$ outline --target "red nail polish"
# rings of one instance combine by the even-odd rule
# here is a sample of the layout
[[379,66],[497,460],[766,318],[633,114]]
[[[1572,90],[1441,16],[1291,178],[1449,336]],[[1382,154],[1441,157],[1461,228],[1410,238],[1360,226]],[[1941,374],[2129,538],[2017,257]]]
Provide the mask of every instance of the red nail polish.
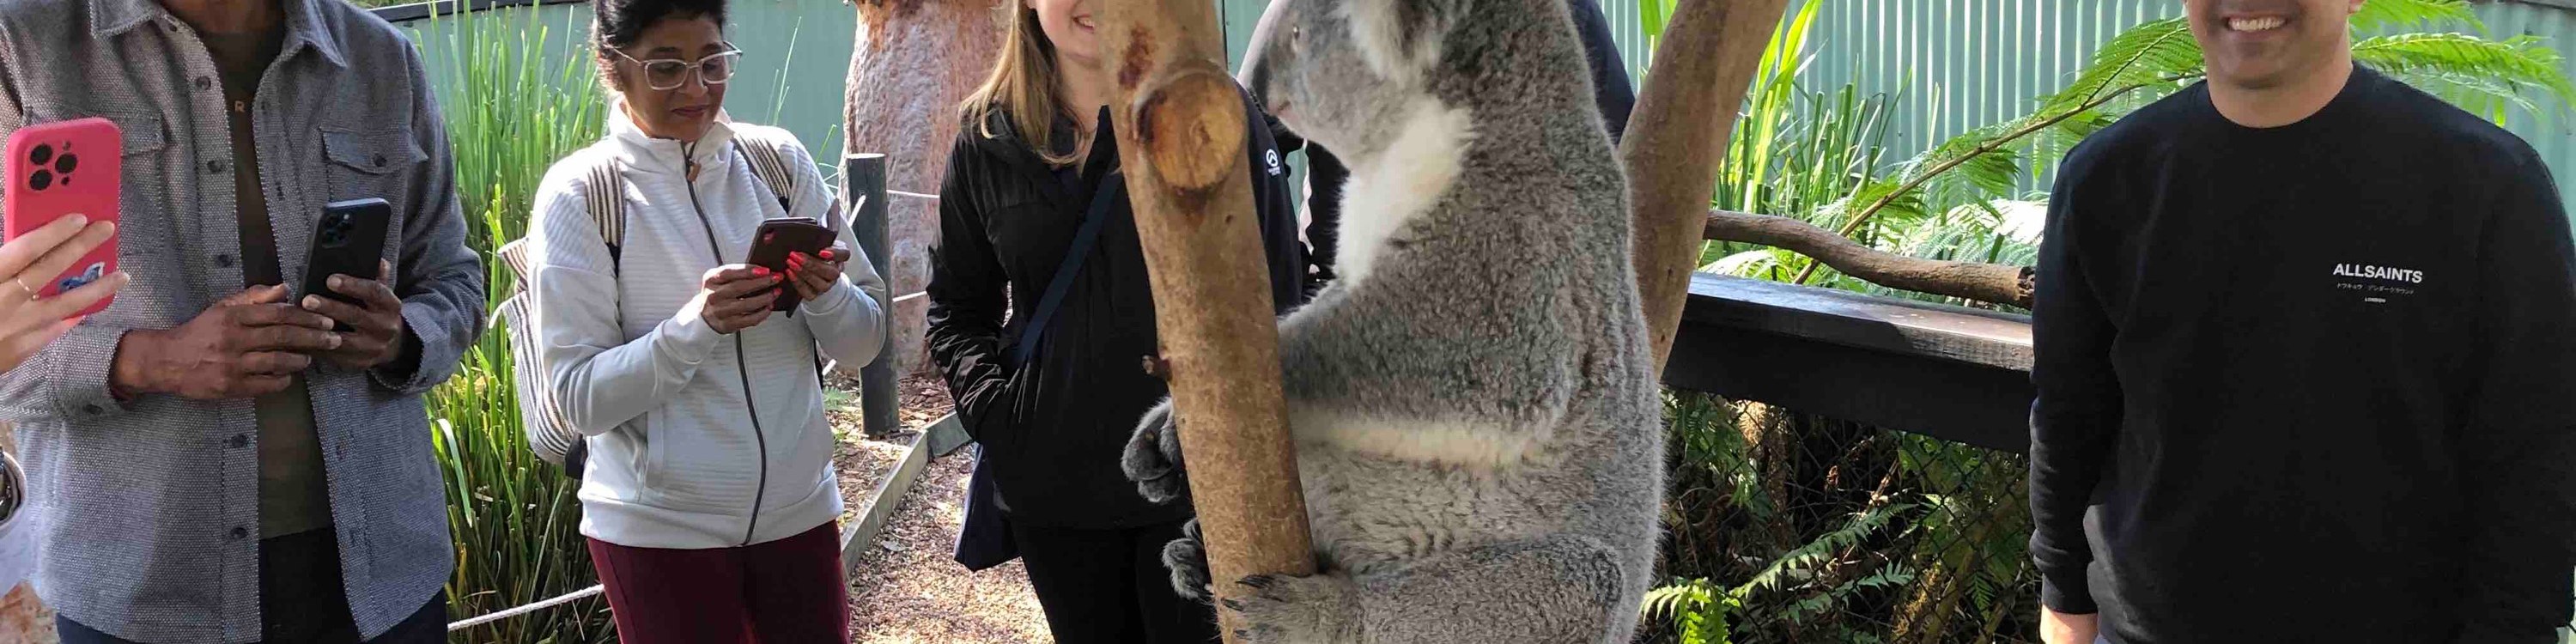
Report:
[[762,276],[766,276],[769,274],[769,270],[764,267],[755,267],[755,275]]

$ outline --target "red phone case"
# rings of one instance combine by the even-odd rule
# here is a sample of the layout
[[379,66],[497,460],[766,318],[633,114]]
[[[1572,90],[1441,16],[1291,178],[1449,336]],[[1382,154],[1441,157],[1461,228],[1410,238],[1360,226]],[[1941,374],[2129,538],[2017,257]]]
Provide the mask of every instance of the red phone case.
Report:
[[[0,218],[6,218],[5,237],[13,240],[69,214],[81,213],[93,222],[118,221],[121,168],[121,130],[112,122],[101,117],[27,126],[14,132],[8,139],[5,159],[0,162],[7,170],[5,203],[0,203]],[[38,289],[39,296],[51,297],[117,272],[118,238],[110,237],[62,275],[48,277],[42,285],[25,284]],[[107,307],[112,300],[112,295],[73,316],[91,315]]]

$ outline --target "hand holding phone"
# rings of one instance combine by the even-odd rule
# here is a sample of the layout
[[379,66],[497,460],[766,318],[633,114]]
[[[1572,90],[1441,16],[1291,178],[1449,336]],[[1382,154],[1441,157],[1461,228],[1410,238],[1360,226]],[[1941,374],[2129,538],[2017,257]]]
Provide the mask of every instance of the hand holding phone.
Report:
[[14,237],[0,246],[0,290],[0,371],[9,371],[50,342],[68,332],[81,318],[73,314],[105,300],[129,281],[124,272],[109,273],[98,280],[50,298],[37,298],[37,290],[25,281],[62,274],[94,249],[109,241],[116,231],[114,222],[91,222],[83,215],[64,216],[23,236]]
[[839,264],[829,257],[838,257],[845,262],[848,255],[847,249],[834,249],[838,234],[811,218],[784,218],[764,221],[758,229],[747,263],[785,277],[788,284],[780,289],[772,305],[772,311],[791,311],[801,302],[821,295],[840,275]]
[[[11,274],[10,288],[32,292],[33,298],[52,298],[116,274],[118,245],[113,224],[118,220],[122,141],[120,128],[105,118],[87,118],[28,126],[11,133],[6,148],[7,185],[0,213],[5,215],[7,239],[18,240],[65,217],[80,216],[88,222],[109,223],[105,240],[91,244],[71,262],[52,265],[42,274]],[[113,295],[103,295],[61,318],[91,315],[105,309]]]
[[313,232],[303,284],[302,309],[329,317],[343,340],[338,347],[317,355],[330,363],[349,369],[367,369],[399,359],[406,344],[400,299],[393,293],[393,266],[381,256],[391,216],[391,207],[384,199],[372,198],[328,203]]

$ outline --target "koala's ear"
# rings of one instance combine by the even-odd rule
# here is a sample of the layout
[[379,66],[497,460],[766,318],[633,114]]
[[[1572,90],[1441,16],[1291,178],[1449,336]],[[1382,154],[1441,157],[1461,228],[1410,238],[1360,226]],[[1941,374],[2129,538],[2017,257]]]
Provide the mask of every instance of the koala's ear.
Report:
[[1346,0],[1342,5],[1345,21],[1349,26],[1357,49],[1365,63],[1385,78],[1400,80],[1410,79],[1437,63],[1448,28],[1464,9],[1464,0]]

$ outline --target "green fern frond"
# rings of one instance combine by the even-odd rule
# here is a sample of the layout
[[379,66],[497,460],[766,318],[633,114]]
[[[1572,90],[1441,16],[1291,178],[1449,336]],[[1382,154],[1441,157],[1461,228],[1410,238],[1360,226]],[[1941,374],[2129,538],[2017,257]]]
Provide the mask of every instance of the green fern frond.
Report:
[[2176,18],[2147,22],[2123,32],[2101,47],[2074,83],[2044,101],[2037,115],[2061,113],[2125,88],[2169,83],[2171,79],[2200,76],[2203,66],[2202,54],[2185,19]]
[[2354,43],[2353,59],[2411,83],[2418,77],[2447,81],[2456,85],[2461,77],[2481,77],[2514,89],[2513,96],[2532,90],[2545,90],[2563,105],[2576,104],[2576,84],[2560,71],[2561,56],[2533,36],[2519,36],[2499,41],[2454,33],[2420,33],[2374,37]]
[[2365,33],[2375,33],[2383,29],[2437,29],[2464,25],[2480,32],[2486,29],[2465,0],[2369,0],[2350,19],[2353,29]]
[[1745,595],[1756,589],[1778,590],[1786,578],[1802,578],[1809,575],[1834,554],[1881,530],[1896,517],[1917,507],[1909,502],[1884,506],[1857,514],[1843,526],[1791,551],[1774,561],[1733,592],[1738,595]]

